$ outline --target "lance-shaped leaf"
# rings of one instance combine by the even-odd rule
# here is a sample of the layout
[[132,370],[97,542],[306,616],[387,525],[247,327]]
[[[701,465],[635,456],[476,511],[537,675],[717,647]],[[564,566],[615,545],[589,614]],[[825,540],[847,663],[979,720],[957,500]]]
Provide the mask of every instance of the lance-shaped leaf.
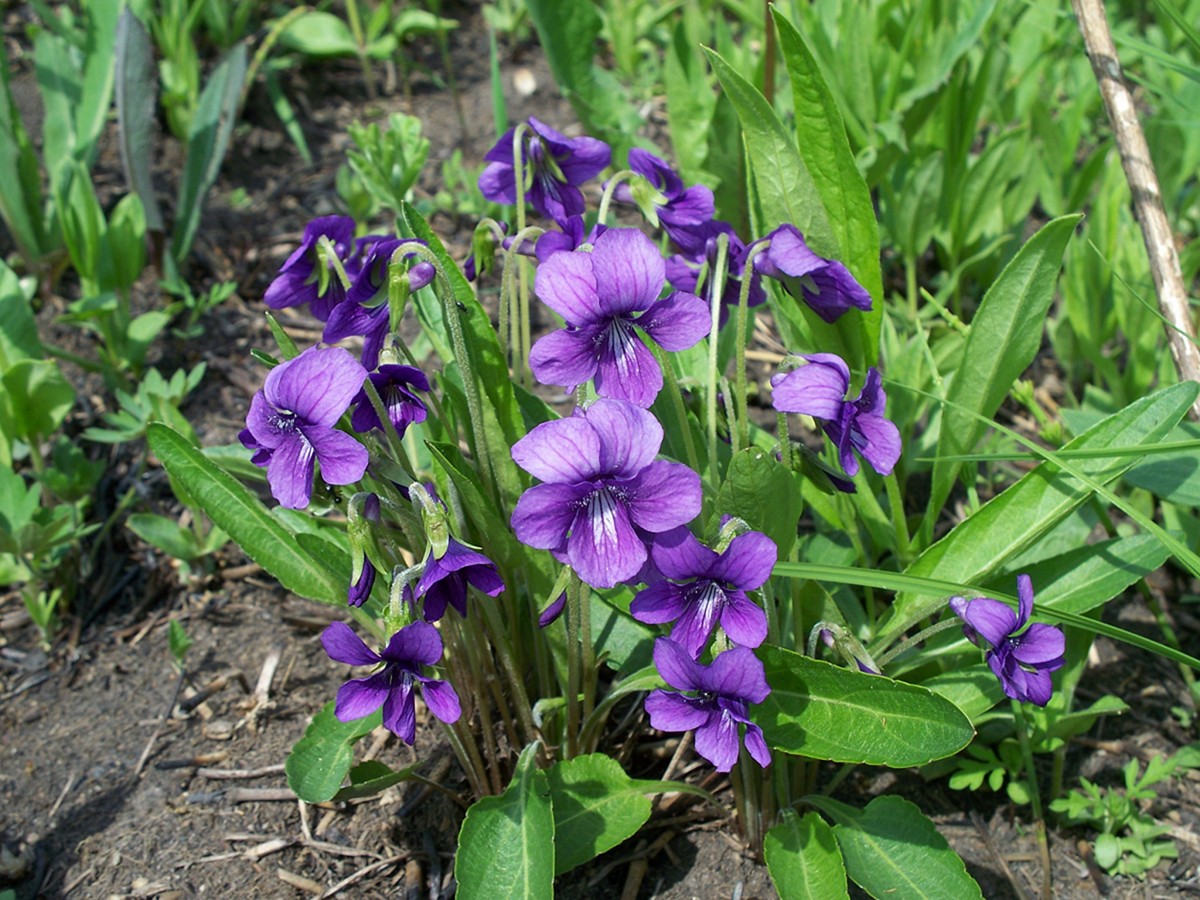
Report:
[[837,900],[848,897],[845,865],[833,831],[816,812],[810,812],[801,819],[793,810],[784,808],[781,812],[781,821],[766,834],[763,849],[768,871],[780,897],[790,900]]
[[817,759],[902,767],[924,764],[951,755],[966,746],[975,734],[970,722],[950,701],[922,687],[831,665],[778,647],[766,645],[759,650],[772,691],[752,712],[753,720],[761,727],[768,744],[786,752]]
[[365,718],[343,723],[334,714],[335,703],[331,700],[313,719],[301,740],[295,744],[285,763],[288,784],[301,800],[312,803],[328,801],[336,795],[351,768],[354,743],[382,724],[382,711],[378,710]]

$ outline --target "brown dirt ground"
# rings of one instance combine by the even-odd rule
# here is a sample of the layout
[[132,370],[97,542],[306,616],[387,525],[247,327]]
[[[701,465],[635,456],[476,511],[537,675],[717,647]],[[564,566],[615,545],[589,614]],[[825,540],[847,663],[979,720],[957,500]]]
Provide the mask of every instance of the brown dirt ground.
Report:
[[[0,596],[0,851],[0,887],[13,886],[19,898],[194,897],[448,897],[460,809],[444,795],[410,784],[353,805],[317,809],[287,798],[281,764],[313,714],[332,697],[345,672],[321,653],[316,634],[338,612],[288,596],[229,546],[213,559],[212,573],[185,583],[158,552],[119,532],[105,546],[111,590],[95,590],[48,655],[21,616],[16,595]],[[206,213],[190,277],[197,286],[235,279],[239,293],[207,318],[204,340],[161,347],[164,369],[207,361],[208,377],[184,410],[207,445],[233,441],[259,379],[248,350],[272,346],[258,298],[311,217],[336,211],[334,176],[352,119],[409,109],[399,92],[368,101],[355,66],[336,64],[294,70],[287,81],[317,161],[306,167],[254,92]],[[766,874],[710,809],[659,814],[641,835],[559,882],[565,897],[764,898],[776,896]],[[949,791],[944,782],[926,783],[914,772],[861,770],[843,783],[836,796],[859,804],[887,790],[907,796],[931,816],[991,899],[1035,895],[1041,879],[1029,816],[994,796]],[[1070,771],[1111,783],[1128,757],[1175,749],[1193,739],[1169,714],[1186,693],[1178,672],[1157,658],[1100,640],[1095,670],[1085,682],[1117,693],[1134,707],[1124,718],[1105,720],[1070,754]],[[1108,878],[1089,864],[1086,836],[1060,830],[1051,834],[1056,897],[1179,897],[1200,894],[1200,789],[1193,773],[1164,789],[1154,811],[1175,828],[1180,858],[1153,871],[1145,882]],[[452,37],[452,54],[469,132],[462,133],[453,103],[428,75],[441,69],[434,48],[419,48],[411,111],[421,117],[433,147],[424,187],[433,189],[441,161],[459,146],[468,162],[479,159],[492,141],[486,41],[479,17],[459,9],[465,24]],[[513,120],[532,114],[561,127],[572,119],[537,51],[526,47],[510,54],[503,70]],[[180,513],[158,468],[138,476],[127,451],[114,454],[105,490],[114,499],[136,479],[145,502],[159,511]],[[436,729],[424,722],[416,744],[428,775],[464,797],[467,789]],[[165,631],[173,618],[195,639],[184,679],[171,664]],[[414,752],[385,736],[359,745],[396,768],[417,760]],[[463,257],[470,228],[449,215],[438,215],[433,225]],[[81,430],[103,410],[99,392],[81,378],[84,405],[69,427]],[[158,162],[160,188],[175,183],[179,150],[166,141]],[[114,147],[105,147],[97,181],[119,191],[121,178]],[[1139,604],[1114,612],[1124,626],[1153,632],[1153,622]],[[1178,612],[1176,624],[1193,654],[1200,651],[1198,622]],[[279,662],[265,697],[253,694],[265,663],[273,655]],[[298,315],[284,317],[302,339],[314,340],[313,324]],[[1174,575],[1158,579],[1167,597],[1189,593]],[[518,95],[513,78],[530,76],[537,90]],[[662,760],[646,759],[644,777],[661,775]],[[662,122],[661,104],[651,106],[651,127]]]

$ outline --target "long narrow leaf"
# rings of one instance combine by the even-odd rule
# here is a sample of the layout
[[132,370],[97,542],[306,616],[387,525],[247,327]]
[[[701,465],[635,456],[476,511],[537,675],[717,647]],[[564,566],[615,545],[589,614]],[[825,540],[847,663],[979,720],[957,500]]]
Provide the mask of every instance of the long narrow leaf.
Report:
[[179,190],[179,218],[175,224],[170,253],[176,262],[181,263],[189,251],[198,227],[205,195],[215,181],[228,146],[236,116],[241,87],[247,70],[247,52],[244,44],[239,44],[213,72],[200,97],[189,131],[187,159]]
[[160,233],[165,229],[153,186],[152,171],[154,122],[157,81],[151,44],[145,28],[127,6],[123,11],[117,25],[116,46],[116,73],[115,94],[121,159],[127,182],[141,199],[148,230]]
[[[1040,346],[1043,324],[1050,305],[1066,245],[1081,215],[1070,215],[1049,222],[1023,246],[986,293],[972,323],[960,365],[949,388],[939,439],[939,454],[955,455],[970,452],[1020,374],[1030,365]],[[934,465],[931,491],[926,514],[926,532],[931,534],[934,521],[952,488],[960,463],[942,460]]]
[[271,574],[287,589],[298,595],[327,603],[344,605],[347,585],[300,547],[296,536],[271,515],[258,498],[174,431],[161,423],[153,423],[148,427],[147,436],[151,448],[173,480],[178,481],[209,517],[238,543],[250,558]]

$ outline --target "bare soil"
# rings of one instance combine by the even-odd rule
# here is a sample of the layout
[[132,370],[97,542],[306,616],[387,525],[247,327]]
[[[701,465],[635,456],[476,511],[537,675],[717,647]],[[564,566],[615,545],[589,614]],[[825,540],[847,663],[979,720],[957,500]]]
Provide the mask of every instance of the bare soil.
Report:
[[[14,594],[0,596],[0,890],[9,885],[19,898],[447,897],[453,892],[452,861],[461,809],[448,795],[410,783],[360,803],[309,807],[289,795],[281,764],[311,717],[333,696],[345,672],[322,653],[316,635],[339,611],[291,597],[229,546],[213,557],[209,572],[184,580],[170,561],[120,528],[103,544],[104,589],[85,590],[66,630],[46,653]],[[480,159],[493,140],[485,29],[473,11],[458,8],[464,25],[451,35],[451,53],[464,117],[443,85],[436,47],[415,47],[410,106],[401,90],[368,99],[359,69],[350,62],[292,69],[285,82],[317,160],[305,166],[257,90],[252,93],[200,231],[190,280],[198,287],[233,279],[238,294],[207,317],[203,340],[162,345],[158,362],[165,370],[206,361],[208,376],[184,409],[206,445],[232,442],[261,377],[248,351],[272,346],[260,298],[273,273],[295,246],[308,219],[339,210],[333,183],[351,120],[379,120],[395,109],[419,115],[433,147],[423,188],[435,190],[441,161],[458,147],[468,162]],[[660,810],[639,836],[559,881],[563,897],[764,898],[776,896],[770,880],[717,810],[687,806]],[[954,792],[911,771],[860,770],[842,783],[836,796],[859,805],[884,792],[901,793],[930,815],[991,899],[1038,895],[1042,878],[1029,812],[989,793]],[[1133,707],[1124,717],[1105,720],[1070,753],[1068,774],[1116,784],[1127,759],[1175,749],[1196,739],[1170,713],[1188,693],[1178,671],[1159,658],[1100,640],[1081,699],[1114,692]],[[1092,864],[1086,835],[1060,830],[1050,834],[1056,897],[1180,897],[1200,894],[1200,781],[1193,771],[1163,789],[1153,811],[1174,829],[1180,859],[1158,867],[1143,881],[1108,878]],[[503,78],[513,121],[533,114],[567,132],[573,119],[536,48],[519,47],[506,54]],[[462,799],[468,789],[435,727],[422,722],[415,752],[382,733],[358,747],[397,768],[424,759],[423,773]],[[149,509],[181,515],[160,468],[136,469],[134,449],[109,454],[112,467],[97,504],[111,503],[133,483]],[[467,254],[471,225],[446,212],[432,221],[459,259]],[[166,633],[173,618],[195,639],[183,676],[171,663]],[[1138,600],[1105,611],[1124,626],[1156,635],[1153,619]],[[80,375],[82,406],[68,427],[78,432],[104,411],[101,394]],[[181,153],[165,139],[157,162],[164,203],[172,196]],[[1186,650],[1200,655],[1200,622],[1169,605]],[[1165,601],[1196,592],[1178,574],[1164,570],[1152,583]],[[119,191],[122,178],[114,146],[105,146],[97,179]],[[730,801],[727,782],[702,765],[686,765],[684,772]],[[284,322],[309,343],[319,338],[314,322],[285,312]],[[640,754],[636,776],[659,777],[666,764],[661,755]],[[662,106],[651,104],[650,119],[661,127]]]

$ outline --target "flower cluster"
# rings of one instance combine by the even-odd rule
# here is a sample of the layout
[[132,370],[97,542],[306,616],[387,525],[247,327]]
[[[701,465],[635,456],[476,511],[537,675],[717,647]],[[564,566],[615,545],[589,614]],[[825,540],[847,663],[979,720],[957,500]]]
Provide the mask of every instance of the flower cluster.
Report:
[[[702,542],[704,497],[700,474],[685,464],[660,457],[665,431],[652,411],[674,354],[692,348],[723,323],[730,307],[761,305],[771,289],[788,293],[823,322],[871,308],[871,298],[846,267],[813,251],[795,226],[783,224],[755,241],[716,217],[712,191],[686,182],[664,160],[642,149],[629,152],[629,169],[611,177],[604,203],[635,204],[663,237],[659,244],[640,229],[585,222],[584,184],[610,167],[609,146],[591,137],[569,138],[534,118],[504,134],[488,153],[479,188],[497,203],[527,202],[550,226],[514,232],[502,222],[491,228],[507,251],[535,259],[534,294],[563,323],[527,348],[529,370],[541,383],[581,390],[572,413],[537,424],[511,445],[512,462],[534,480],[505,512],[517,540],[568,567],[560,582],[603,590],[625,587],[633,594],[629,613],[642,623],[670,628],[654,645],[653,658],[665,685],[644,701],[652,726],[664,731],[695,731],[695,749],[721,771],[729,771],[744,749],[761,766],[770,765],[770,751],[751,710],[771,692],[756,650],[769,636],[761,591],[778,559],[774,541],[737,519],[726,520],[710,546]],[[405,364],[396,330],[409,292],[448,286],[437,255],[419,241],[377,234],[358,237],[349,218],[329,216],[314,220],[265,293],[268,307],[307,305],[322,323],[324,344],[361,338],[359,358],[339,347],[315,347],[277,365],[253,400],[242,439],[281,505],[295,509],[310,505],[314,476],[347,493],[352,568],[347,603],[382,617],[384,650],[373,651],[344,622],[331,624],[321,639],[331,659],[375,671],[347,681],[338,692],[334,714],[346,722],[382,708],[384,725],[410,744],[415,735],[417,687],[432,715],[451,725],[464,714],[455,688],[430,672],[443,662],[443,633],[450,642],[448,666],[478,667],[482,654],[454,643],[482,618],[468,615],[470,590],[494,599],[506,592],[505,577],[488,553],[450,534],[473,526],[463,508],[493,499],[448,471],[451,510],[419,478],[419,452],[402,461],[386,457],[410,428],[441,441],[477,412],[463,365],[448,380]],[[832,353],[813,353],[772,380],[775,409],[811,416],[831,441],[844,472],[854,476],[861,456],[879,473],[890,474],[900,455],[899,432],[885,417],[881,377],[871,368],[858,395],[850,399],[851,368]],[[988,655],[997,672],[1035,697],[1029,645],[975,621],[977,632],[997,646]],[[567,593],[562,590],[540,617],[543,627],[564,609]],[[397,549],[395,534],[418,535],[423,527],[427,545]],[[451,400],[450,411],[425,401],[439,387]],[[516,608],[506,598],[486,611],[489,630],[496,614]],[[720,459],[714,430],[708,458]]]

